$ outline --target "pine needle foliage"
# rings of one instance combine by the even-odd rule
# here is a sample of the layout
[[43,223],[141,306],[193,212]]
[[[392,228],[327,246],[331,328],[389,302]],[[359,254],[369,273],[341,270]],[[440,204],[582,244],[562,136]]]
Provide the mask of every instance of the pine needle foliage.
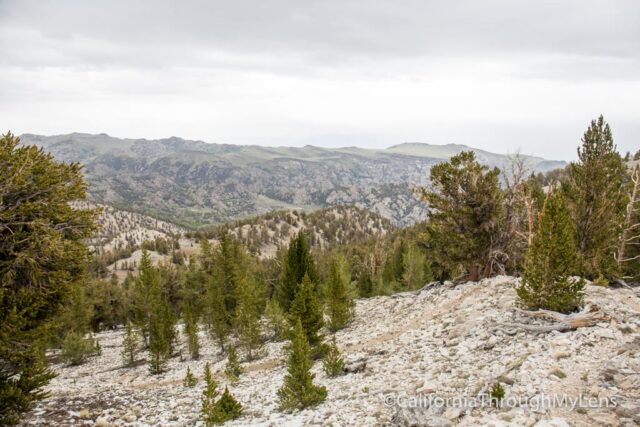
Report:
[[127,322],[125,329],[125,333],[123,339],[122,346],[123,348],[121,354],[123,362],[125,366],[131,366],[135,363],[136,355],[139,349],[139,343],[137,335],[133,329],[131,323]]
[[208,424],[219,425],[223,424],[228,421],[236,419],[242,415],[243,409],[242,405],[237,401],[229,391],[226,386],[225,389],[219,400],[215,403],[214,407],[213,416],[208,419]]
[[441,278],[451,278],[461,267],[469,280],[476,280],[493,275],[492,262],[496,249],[495,244],[503,223],[504,210],[503,203],[503,194],[500,188],[499,179],[500,172],[498,168],[491,169],[480,164],[472,151],[464,151],[445,162],[434,165],[430,171],[431,189],[421,188],[421,196],[429,206],[429,220],[426,225],[426,244],[431,250],[429,255],[437,268],[436,277]]
[[298,319],[295,324],[289,350],[288,370],[284,380],[284,384],[277,392],[280,408],[285,411],[290,411],[299,410],[319,404],[325,400],[327,395],[327,391],[325,387],[313,384],[314,375],[310,371],[312,366],[312,362],[310,354],[310,347],[308,342],[300,320]]
[[207,426],[213,423],[211,421],[215,414],[215,403],[219,393],[218,390],[218,384],[212,375],[209,363],[207,362],[204,369],[204,378],[205,386],[202,395],[202,405],[201,412]]
[[584,286],[584,281],[570,277],[576,266],[576,250],[573,224],[564,198],[561,192],[555,191],[548,196],[540,218],[539,228],[528,251],[525,263],[525,271],[520,286],[516,289],[520,304],[528,310],[544,309],[567,313],[577,310],[582,303],[582,290]]
[[196,377],[194,376],[189,367],[187,367],[187,369],[183,382],[184,387],[188,387],[189,388],[194,387],[196,386],[198,381]]
[[610,278],[618,274],[618,266],[614,258],[628,200],[625,183],[626,179],[626,167],[614,143],[611,129],[601,115],[597,120],[593,120],[582,138],[582,143],[578,150],[579,161],[569,165],[569,175],[564,187],[565,195],[569,203],[572,219],[576,229],[576,243],[579,256],[579,272],[590,280],[600,276]]
[[328,326],[331,331],[336,331],[345,327],[353,317],[355,305],[353,299],[354,293],[351,289],[351,275],[347,261],[343,256],[335,256],[330,265],[329,277],[326,286],[326,309],[329,319]]
[[260,355],[260,350],[262,346],[260,318],[260,312],[264,304],[264,291],[262,287],[254,278],[247,274],[239,280],[237,290],[237,302],[236,315],[234,320],[238,336],[240,343],[245,350],[247,359],[252,360]]
[[326,374],[330,377],[335,377],[343,374],[345,365],[344,361],[341,355],[337,346],[335,336],[333,336],[328,351],[323,360],[323,369]]
[[227,363],[225,369],[225,373],[227,377],[230,381],[237,382],[243,370],[239,362],[237,352],[235,346],[229,346],[228,350],[228,354]]
[[276,290],[276,295],[281,306],[288,313],[300,285],[305,275],[308,276],[312,283],[318,283],[319,278],[316,266],[310,252],[308,243],[304,234],[301,230],[297,235],[292,238],[285,255],[282,271]]
[[19,145],[20,139],[9,133],[0,137],[0,244],[0,425],[17,424],[22,413],[30,409],[36,401],[47,396],[43,389],[54,374],[45,367],[44,344],[51,337],[53,324],[65,306],[72,285],[85,275],[88,264],[88,251],[82,240],[90,237],[95,229],[98,210],[72,207],[70,202],[85,199],[86,187],[79,164],[56,162],[52,156],[36,146]]
[[290,309],[289,316],[292,326],[295,326],[296,322],[300,320],[303,330],[310,345],[314,347],[322,342],[322,337],[319,332],[324,325],[322,308],[315,291],[315,286],[311,281],[309,276],[305,275],[293,301]]

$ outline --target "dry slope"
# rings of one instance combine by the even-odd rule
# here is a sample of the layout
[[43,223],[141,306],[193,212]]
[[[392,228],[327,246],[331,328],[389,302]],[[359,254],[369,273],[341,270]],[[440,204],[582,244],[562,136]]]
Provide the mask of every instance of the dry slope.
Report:
[[[281,384],[285,370],[282,343],[269,343],[266,347],[268,354],[262,359],[245,365],[246,373],[230,388],[246,409],[244,417],[228,425],[352,425],[356,426],[385,425],[398,420],[413,420],[424,425],[502,426],[631,425],[640,421],[640,300],[637,290],[587,286],[586,301],[598,304],[611,318],[593,327],[565,333],[555,332],[539,335],[497,326],[502,323],[523,320],[515,309],[514,277],[498,277],[480,282],[432,286],[420,292],[358,300],[357,318],[351,326],[337,333],[337,342],[348,362],[366,361],[366,369],[331,380],[323,374],[319,363],[315,364],[316,381],[326,386],[329,392],[327,401],[318,407],[293,414],[282,413],[277,408],[276,391]],[[202,360],[195,361],[172,360],[168,374],[155,377],[149,375],[145,365],[127,369],[121,367],[120,352],[121,330],[98,335],[104,353],[83,366],[71,368],[55,365],[59,375],[49,386],[52,395],[30,414],[24,425],[76,425],[81,422],[109,425],[197,425],[202,383],[192,389],[184,388],[181,382],[188,365],[201,378],[204,363],[209,361],[219,374],[225,363],[203,331],[201,335],[205,342]],[[497,381],[505,385],[506,398],[524,400],[556,395],[614,402],[610,407],[586,408],[546,407],[461,408],[454,405],[398,411],[398,404],[409,406],[411,397],[422,396],[422,403],[430,397],[476,397]]]

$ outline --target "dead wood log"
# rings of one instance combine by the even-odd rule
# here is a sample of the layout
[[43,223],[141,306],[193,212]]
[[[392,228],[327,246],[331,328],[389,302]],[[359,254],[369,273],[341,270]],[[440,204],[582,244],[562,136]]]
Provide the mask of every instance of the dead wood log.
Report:
[[589,327],[593,326],[599,322],[606,320],[607,318],[597,305],[588,304],[579,312],[566,315],[561,313],[545,310],[541,310],[530,312],[522,310],[517,310],[521,313],[531,317],[552,319],[554,323],[546,325],[533,325],[521,323],[503,323],[502,326],[510,328],[518,328],[537,333],[547,333],[553,331],[559,331],[561,332],[573,330],[583,327]]

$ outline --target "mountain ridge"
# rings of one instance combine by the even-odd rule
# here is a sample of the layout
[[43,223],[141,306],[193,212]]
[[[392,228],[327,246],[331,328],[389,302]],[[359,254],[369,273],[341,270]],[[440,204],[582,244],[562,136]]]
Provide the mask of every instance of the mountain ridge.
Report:
[[[373,211],[401,226],[425,219],[426,207],[413,192],[414,187],[427,185],[430,167],[462,151],[464,146],[455,144],[437,145],[418,143],[403,143],[384,149],[368,149],[355,147],[329,148],[311,146],[299,147],[273,147],[209,143],[174,137],[153,140],[149,139],[116,138],[105,134],[72,133],[52,136],[25,134],[21,136],[22,143],[38,145],[62,161],[82,162],[87,180],[90,184],[89,200],[129,210],[133,207],[142,213],[192,228],[222,223],[281,209],[314,209],[337,205],[351,205]],[[534,156],[523,156],[532,172],[542,172],[565,166],[563,161],[550,161]],[[509,156],[473,149],[482,164],[501,167],[508,162]]]

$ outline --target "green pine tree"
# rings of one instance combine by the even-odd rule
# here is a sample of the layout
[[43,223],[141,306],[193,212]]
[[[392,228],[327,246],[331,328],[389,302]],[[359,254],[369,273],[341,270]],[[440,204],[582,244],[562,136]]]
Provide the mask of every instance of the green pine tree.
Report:
[[205,387],[202,394],[202,405],[201,412],[206,424],[212,426],[215,415],[215,405],[218,394],[218,384],[211,372],[209,363],[205,363],[204,375]]
[[227,363],[225,369],[225,373],[228,379],[233,382],[236,382],[239,378],[242,372],[242,368],[238,360],[237,352],[234,346],[229,346],[228,351],[228,356]]
[[391,288],[396,289],[400,286],[397,285],[402,282],[404,271],[404,259],[407,248],[407,245],[404,238],[400,238],[395,242],[391,251],[386,257],[382,272],[382,280],[390,286]]
[[189,367],[187,367],[187,371],[186,372],[184,380],[183,378],[183,383],[184,387],[188,387],[189,388],[194,387],[196,386],[198,381],[196,377],[194,376]]
[[300,320],[298,319],[295,324],[291,342],[289,349],[288,372],[284,379],[284,383],[277,393],[281,410],[290,411],[302,409],[321,403],[326,399],[327,391],[325,387],[319,386],[313,384],[314,375],[310,372],[312,365],[310,354],[310,348]]
[[225,389],[219,400],[215,403],[213,416],[209,419],[208,423],[215,425],[220,425],[225,423],[225,422],[239,418],[242,414],[243,408],[241,404],[232,396],[227,387]]
[[530,310],[544,309],[567,313],[574,311],[582,304],[582,290],[584,286],[584,281],[569,277],[576,267],[576,250],[574,236],[574,227],[564,198],[561,192],[555,191],[547,197],[541,216],[538,230],[528,251],[525,263],[525,271],[521,283],[517,289],[517,293],[521,305]]
[[314,347],[322,342],[322,337],[319,333],[320,329],[324,326],[324,322],[322,310],[315,291],[315,286],[311,281],[308,275],[305,275],[293,301],[289,313],[289,318],[292,325],[295,325],[297,320],[300,320],[305,334],[310,345]]
[[135,362],[136,355],[138,350],[138,339],[135,332],[134,332],[130,322],[126,323],[125,333],[122,344],[123,348],[121,355],[125,366],[132,366]]
[[297,293],[299,286],[306,274],[313,284],[317,283],[319,279],[315,263],[310,253],[308,244],[304,234],[301,230],[297,235],[292,238],[286,252],[282,272],[277,285],[276,291],[276,295],[281,306],[286,312],[288,312]]
[[226,315],[227,323],[230,325],[235,312],[237,302],[236,299],[237,294],[236,290],[241,263],[242,251],[238,244],[234,242],[226,231],[220,236],[219,243],[214,252],[213,277],[214,282],[221,292]]
[[260,311],[263,305],[264,297],[264,291],[258,282],[252,277],[248,275],[244,275],[238,282],[237,293],[237,304],[235,320],[236,329],[240,343],[244,347],[248,360],[252,360],[260,354],[260,349],[262,345],[260,321]]
[[70,202],[84,199],[87,193],[80,164],[59,162],[36,146],[19,145],[19,139],[8,133],[0,137],[0,381],[0,425],[17,424],[22,413],[29,410],[35,402],[47,396],[43,389],[54,374],[47,368],[44,354],[45,343],[52,337],[54,322],[67,304],[72,285],[85,275],[89,263],[88,251],[83,241],[91,236],[96,227],[95,219],[99,210],[72,207]]
[[344,361],[341,355],[337,346],[335,336],[333,336],[329,349],[323,361],[323,369],[326,374],[331,377],[335,377],[343,374],[345,365]]
[[336,256],[331,262],[328,281],[326,287],[326,296],[327,312],[329,319],[328,326],[331,331],[336,331],[345,327],[353,317],[355,305],[353,300],[354,292],[351,288],[351,274],[349,270],[349,266],[345,258],[341,256]]
[[170,357],[173,351],[173,345],[176,336],[175,327],[176,320],[169,301],[167,293],[162,290],[160,282],[155,282],[154,286],[150,290],[148,297],[151,309],[146,326],[148,333],[148,349],[150,356],[149,371],[153,374],[159,374],[164,372],[168,358]]
[[160,278],[158,272],[153,266],[150,256],[146,249],[143,249],[139,267],[139,274],[134,283],[132,301],[134,316],[134,322],[142,337],[144,345],[148,346],[150,319],[153,314],[154,309],[153,302],[149,297],[152,293],[156,292],[156,288],[159,288],[159,284]]
[[421,189],[422,197],[429,206],[429,219],[426,225],[426,238],[425,245],[430,248],[430,256],[438,270],[436,276],[441,279],[455,277],[462,271],[472,281],[495,274],[492,268],[494,256],[501,248],[496,248],[497,237],[503,226],[503,194],[500,188],[499,179],[500,171],[496,168],[490,170],[485,166],[480,165],[472,151],[464,151],[445,162],[433,166],[430,171],[431,190]]
[[582,138],[582,144],[578,149],[579,162],[569,165],[569,176],[564,188],[576,230],[576,243],[579,256],[581,273],[591,280],[601,276],[611,278],[619,273],[614,257],[618,245],[628,199],[625,186],[626,168],[620,154],[617,152],[609,126],[601,115],[597,120],[593,120]]
[[83,334],[73,331],[66,334],[62,344],[61,359],[70,366],[76,366],[85,363],[88,357],[89,356],[96,353],[96,343],[92,337],[86,338]]
[[197,263],[196,258],[192,257],[184,275],[183,285],[180,292],[182,303],[182,315],[184,323],[184,331],[187,337],[187,346],[191,358],[197,360],[200,356],[200,342],[198,334],[198,325],[203,313],[205,305],[202,296],[206,291],[205,283],[207,282],[207,275]]
[[186,304],[183,310],[184,330],[187,337],[187,345],[188,349],[191,359],[195,360],[199,359],[200,355],[200,344],[198,334],[198,328],[197,319],[193,309],[190,304]]
[[214,281],[210,280],[207,290],[207,320],[210,334],[218,343],[221,351],[225,351],[225,345],[230,329],[228,322],[228,317],[225,308],[223,290]]

